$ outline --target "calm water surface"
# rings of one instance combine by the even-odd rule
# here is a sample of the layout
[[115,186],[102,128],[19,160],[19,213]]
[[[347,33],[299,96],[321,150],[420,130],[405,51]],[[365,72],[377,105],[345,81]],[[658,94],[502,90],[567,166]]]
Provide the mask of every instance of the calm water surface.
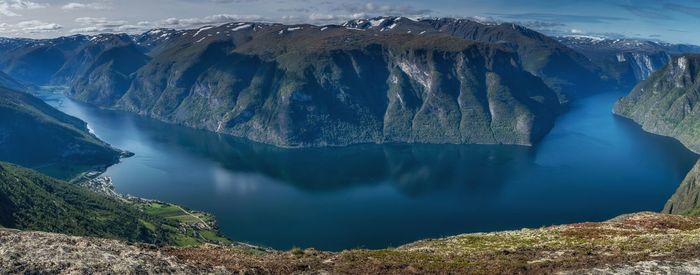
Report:
[[581,100],[559,119],[553,131],[536,147],[467,145],[363,145],[344,148],[310,149],[282,149],[253,143],[230,137],[163,123],[126,113],[101,110],[75,103],[60,96],[50,96],[45,100],[63,111],[87,121],[97,136],[117,147],[137,154],[108,169],[106,174],[113,177],[118,192],[176,203],[215,214],[223,233],[236,240],[282,249],[295,246],[334,250],[359,247],[376,248],[399,245],[421,239],[470,232],[514,229],[573,222],[605,220],[623,213],[646,210],[659,211],[697,158],[674,140],[645,133],[634,123],[611,114],[612,104],[624,94],[608,93]]

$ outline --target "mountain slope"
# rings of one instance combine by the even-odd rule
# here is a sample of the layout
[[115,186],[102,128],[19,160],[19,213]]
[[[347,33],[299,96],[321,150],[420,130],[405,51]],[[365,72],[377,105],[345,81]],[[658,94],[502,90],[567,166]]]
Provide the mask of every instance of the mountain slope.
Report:
[[645,130],[654,133],[673,137],[679,140],[687,147],[696,152],[700,152],[700,109],[698,104],[700,100],[700,55],[684,55],[674,57],[666,66],[654,73],[646,80],[638,85],[626,96],[616,103],[614,110],[616,114],[630,118],[642,125]]
[[500,44],[517,52],[525,70],[543,79],[547,84],[561,95],[562,101],[604,91],[611,88],[611,83],[604,79],[599,69],[584,56],[562,44],[554,39],[530,29],[511,23],[495,24],[481,23],[469,20],[446,18],[413,20],[405,17],[380,17],[368,20],[362,19],[350,21],[343,25],[347,27],[378,31],[382,33],[410,33],[418,35],[434,34],[450,36],[470,40]]
[[[203,213],[186,212],[182,207],[134,198],[93,192],[82,186],[50,178],[35,171],[6,163],[0,161],[0,228],[9,228],[60,233],[81,236],[90,236],[153,244],[187,246],[209,243],[230,244],[229,240],[219,235],[211,218]],[[198,221],[191,221],[195,214]],[[88,184],[95,184],[91,180]]]
[[700,160],[687,175],[674,194],[667,202],[662,212],[672,214],[690,214],[696,216],[700,215]]
[[[113,105],[86,99],[88,103],[127,110],[166,121],[233,135],[280,146],[319,146],[393,142],[450,143],[486,143],[533,144],[550,129],[559,107],[555,94],[540,80],[522,69],[517,55],[502,47],[438,35],[417,36],[406,34],[392,34],[380,35],[338,26],[322,27],[307,25],[295,26],[233,23],[221,26],[171,34],[169,45],[151,54],[151,59],[135,72],[129,90],[113,91],[113,95],[124,95]],[[113,86],[102,70],[92,70],[84,77],[86,85],[70,92],[85,100],[91,91],[109,91]],[[147,58],[141,56],[133,59],[140,64]]]
[[3,87],[15,90],[24,90],[26,87],[8,75],[0,71],[0,87]]
[[101,106],[110,106],[116,103],[123,95],[131,84],[133,73],[148,62],[149,57],[133,44],[127,44],[122,46],[115,46],[107,49],[98,54],[93,62],[89,63],[89,67],[85,69],[86,73],[81,74],[73,83],[68,91],[68,95],[75,99]]
[[95,58],[105,50],[117,46],[132,43],[131,36],[124,34],[106,34],[93,36],[77,35],[50,39],[34,40],[25,40],[19,39],[14,43],[6,43],[13,46],[5,49],[0,48],[0,70],[22,83],[30,84],[37,87],[47,85],[70,85],[73,80],[82,75],[84,70],[88,68]]
[[110,165],[118,162],[121,152],[104,143],[88,132],[85,122],[60,112],[46,104],[39,99],[28,94],[0,87],[0,161],[6,161],[37,169],[51,175],[63,178],[70,178],[81,172]]
[[146,242],[155,242],[159,236],[148,230],[144,224],[139,219],[149,220],[150,218],[122,202],[102,196],[72,184],[53,179],[28,169],[0,162],[0,223],[3,227],[64,233],[73,235],[96,236],[129,240],[140,240]]

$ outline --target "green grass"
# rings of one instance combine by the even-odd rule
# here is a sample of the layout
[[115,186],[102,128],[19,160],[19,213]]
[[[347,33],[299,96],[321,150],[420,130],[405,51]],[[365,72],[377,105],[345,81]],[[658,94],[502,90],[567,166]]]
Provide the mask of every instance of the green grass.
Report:
[[[213,226],[213,218],[209,215],[198,212],[186,212],[176,205],[172,204],[157,202],[148,202],[146,203],[137,203],[136,207],[140,209],[145,213],[179,224],[183,224],[189,226],[193,226],[204,221],[209,226]],[[192,228],[188,228],[184,234],[180,229],[174,227],[166,227],[168,234],[174,238],[176,246],[196,246],[206,243],[229,244],[233,242],[220,234],[216,230],[198,229],[195,232]]]
[[148,203],[143,209],[147,214],[168,218],[166,217],[170,217],[183,215],[186,214],[177,207],[177,206],[169,204],[155,203]]
[[152,223],[144,220],[143,219],[139,219],[139,222],[149,230],[152,231],[157,231],[157,227]]
[[694,208],[696,209],[692,209],[688,211],[686,215],[691,216],[697,217],[700,216],[700,208]]

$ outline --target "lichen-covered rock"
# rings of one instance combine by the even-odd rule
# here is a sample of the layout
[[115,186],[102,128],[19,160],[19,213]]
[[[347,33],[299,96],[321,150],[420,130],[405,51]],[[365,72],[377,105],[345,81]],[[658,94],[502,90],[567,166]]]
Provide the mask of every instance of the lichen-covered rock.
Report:
[[121,241],[83,237],[76,237],[57,234],[37,232],[24,232],[0,229],[0,273],[7,274],[91,274],[96,273],[119,274],[190,274],[216,272],[214,268],[199,268],[178,262],[172,257],[164,256],[158,250],[145,246],[130,245]]
[[395,248],[376,250],[353,249],[340,252],[325,252],[312,249],[294,249],[290,251],[273,251],[243,245],[229,246],[208,246],[181,248],[144,246],[108,240],[44,233],[0,230],[0,273],[91,273],[148,274],[171,273],[320,274],[545,274],[562,273],[585,274],[651,272],[695,272],[700,266],[700,218],[652,213],[635,213],[604,222],[585,223],[503,232],[468,234],[433,240],[425,240]]

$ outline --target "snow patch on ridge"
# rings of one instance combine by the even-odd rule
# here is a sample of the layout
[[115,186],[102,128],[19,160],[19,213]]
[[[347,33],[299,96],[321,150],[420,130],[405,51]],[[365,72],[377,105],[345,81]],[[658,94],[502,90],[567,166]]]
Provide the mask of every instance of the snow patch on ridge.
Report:
[[198,30],[193,36],[194,37],[195,37],[202,32],[210,29],[214,28],[213,26],[209,26],[207,27],[203,27]]
[[387,18],[381,18],[383,19],[375,20],[370,20],[370,23],[372,27],[377,27],[381,25],[386,19]]
[[231,31],[237,31],[243,29],[252,27],[252,25],[250,24],[244,24],[246,25],[242,25],[231,29]]

